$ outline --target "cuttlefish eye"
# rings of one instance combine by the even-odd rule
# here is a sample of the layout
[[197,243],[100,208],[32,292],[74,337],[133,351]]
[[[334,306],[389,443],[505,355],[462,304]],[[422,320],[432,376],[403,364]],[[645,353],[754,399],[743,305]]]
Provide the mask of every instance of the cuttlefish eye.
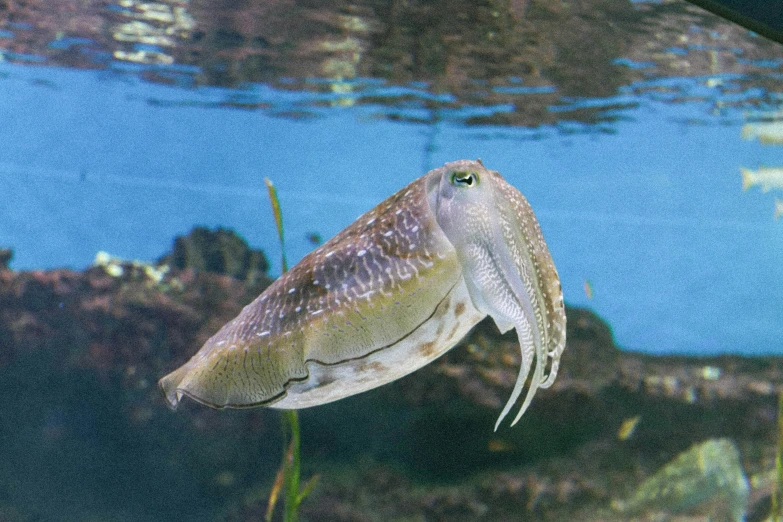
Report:
[[451,179],[453,185],[467,187],[471,187],[478,184],[479,180],[478,175],[472,172],[453,172]]

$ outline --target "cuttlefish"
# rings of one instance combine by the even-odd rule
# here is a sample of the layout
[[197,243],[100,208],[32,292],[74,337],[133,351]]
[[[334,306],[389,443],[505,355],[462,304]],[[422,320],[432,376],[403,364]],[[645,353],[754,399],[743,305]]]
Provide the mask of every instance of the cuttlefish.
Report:
[[518,399],[532,369],[528,391],[512,426],[522,416],[538,388],[547,388],[554,382],[565,343],[565,313],[560,281],[535,215],[524,196],[494,171],[489,170],[479,161],[459,160],[430,171],[358,218],[355,222],[301,260],[216,333],[186,364],[159,380],[169,405],[175,409],[184,395],[214,408],[240,408],[262,406],[284,409],[298,409],[324,404],[378,387],[413,372],[451,349],[481,320],[489,315],[502,333],[515,327],[521,351],[521,367],[512,394],[495,424],[495,430]]

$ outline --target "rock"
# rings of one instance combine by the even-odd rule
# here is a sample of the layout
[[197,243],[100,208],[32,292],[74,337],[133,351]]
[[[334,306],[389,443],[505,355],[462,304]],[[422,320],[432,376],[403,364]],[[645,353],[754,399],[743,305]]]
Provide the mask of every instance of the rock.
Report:
[[626,517],[637,517],[645,513],[670,515],[685,514],[696,514],[710,517],[709,520],[721,520],[736,522],[744,522],[750,487],[742,468],[739,451],[730,439],[712,439],[692,447],[678,456],[642,483],[628,500],[616,503],[615,507]]
[[197,271],[228,275],[237,279],[245,281],[255,281],[265,276],[269,268],[269,264],[263,251],[251,249],[245,241],[234,232],[226,229],[219,228],[213,231],[203,227],[196,227],[187,236],[178,236],[175,240],[172,252],[158,259],[158,264],[167,264],[174,268],[180,269],[191,268]]
[[0,270],[10,270],[10,263],[13,257],[13,250],[9,248],[0,248]]

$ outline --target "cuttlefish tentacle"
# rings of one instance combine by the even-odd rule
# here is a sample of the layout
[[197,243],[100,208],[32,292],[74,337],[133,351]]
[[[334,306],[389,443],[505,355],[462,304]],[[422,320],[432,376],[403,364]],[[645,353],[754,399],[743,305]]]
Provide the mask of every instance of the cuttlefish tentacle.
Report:
[[[521,366],[513,391],[498,420],[497,426],[516,403],[532,370],[528,392],[512,426],[527,409],[537,389],[552,385],[565,343],[565,315],[559,279],[534,214],[524,197],[496,172],[487,170],[480,162],[462,160],[434,169],[387,199],[306,257],[267,289],[218,332],[184,365],[159,381],[170,407],[175,408],[184,395],[215,408],[264,406],[293,409],[319,405],[365,391],[400,378],[444,354],[488,314],[503,332],[515,327],[520,344]],[[544,371],[551,358],[549,374]]]
[[511,395],[501,413],[495,425],[495,431],[502,420],[508,413],[519,397],[529,374],[534,357],[537,362],[522,406],[511,424],[516,424],[528,407],[543,378],[544,364],[545,357],[540,356],[544,351],[542,344],[542,335],[530,295],[530,289],[524,285],[509,254],[508,249],[501,245],[496,246],[499,256],[502,273],[498,274],[509,284],[512,299],[508,301],[515,304],[520,308],[514,309],[511,318],[514,322],[521,351],[521,367]]
[[[496,423],[496,429],[520,396],[535,360],[535,366],[525,399],[512,425],[516,423],[527,409],[537,389],[550,386],[556,375],[559,359],[565,344],[565,315],[559,279],[537,222],[525,198],[494,172],[465,163],[463,170],[455,168],[451,179],[442,179],[437,206],[438,222],[457,251],[475,306],[481,311],[492,317],[501,331],[516,327],[521,353],[521,367],[511,395]],[[543,374],[550,357],[552,361],[548,377]]]
[[506,184],[504,191],[508,192],[516,210],[513,216],[512,230],[516,230],[524,235],[525,241],[515,243],[527,245],[528,259],[533,269],[533,273],[536,283],[536,301],[539,306],[540,316],[536,316],[546,333],[541,361],[544,367],[551,361],[549,372],[538,386],[542,388],[549,388],[553,383],[557,375],[560,359],[565,348],[566,323],[565,310],[560,280],[539,225],[529,204],[517,190]]

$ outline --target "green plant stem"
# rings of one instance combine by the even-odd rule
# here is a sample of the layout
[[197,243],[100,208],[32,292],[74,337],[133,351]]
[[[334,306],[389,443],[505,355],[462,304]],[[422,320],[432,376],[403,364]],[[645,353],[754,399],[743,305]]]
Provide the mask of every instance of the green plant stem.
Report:
[[772,499],[771,519],[775,522],[783,522],[783,505],[780,504],[783,502],[783,392],[780,393],[778,405],[778,417],[777,422],[778,434],[776,458],[776,470],[775,485],[773,490]]
[[[313,476],[300,492],[300,484],[301,473],[300,466],[300,430],[297,410],[285,410],[282,417],[283,441],[283,458],[281,467],[283,475],[284,517],[284,522],[297,522],[299,505],[310,492],[318,479],[318,475]],[[287,262],[285,257],[283,224],[281,210],[275,187],[269,178],[264,179],[267,188],[278,233],[281,251],[282,273],[287,272]],[[276,486],[270,496],[270,501],[266,519],[270,521],[277,497],[277,491]]]
[[282,218],[282,214],[280,205],[276,190],[273,183],[269,178],[265,178],[264,180],[267,187],[277,230],[281,249],[282,273],[287,272],[287,262],[285,254],[284,241],[284,230]]
[[296,522],[298,519],[298,509],[301,501],[300,492],[300,433],[298,415],[297,410],[285,410],[283,417],[283,426],[285,438],[290,438],[289,444],[283,446],[288,448],[284,454],[284,464],[285,468],[284,479],[284,522]]

